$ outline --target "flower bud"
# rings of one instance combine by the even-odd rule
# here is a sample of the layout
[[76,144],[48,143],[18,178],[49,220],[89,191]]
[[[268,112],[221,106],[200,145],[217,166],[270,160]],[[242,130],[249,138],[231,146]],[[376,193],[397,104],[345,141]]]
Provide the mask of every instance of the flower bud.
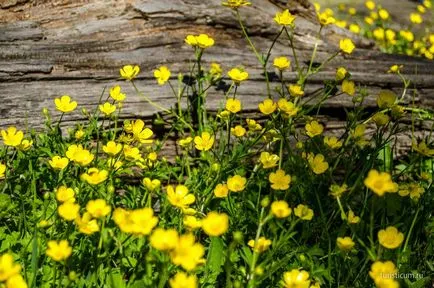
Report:
[[266,197],[262,199],[261,202],[261,206],[265,208],[266,207],[268,207],[270,203],[270,199],[267,197]]

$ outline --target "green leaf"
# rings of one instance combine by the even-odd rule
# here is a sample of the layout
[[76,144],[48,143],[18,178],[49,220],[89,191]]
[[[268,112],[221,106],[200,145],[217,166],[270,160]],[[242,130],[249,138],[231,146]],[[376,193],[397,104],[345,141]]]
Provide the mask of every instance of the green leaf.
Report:
[[205,278],[207,283],[216,283],[217,278],[222,271],[222,267],[225,262],[225,258],[226,258],[224,245],[223,240],[219,237],[212,237],[209,250],[208,255]]
[[122,278],[122,276],[117,270],[116,272],[112,272],[110,275],[110,281],[112,286],[110,287],[118,288],[122,288],[126,287],[125,284],[125,283]]

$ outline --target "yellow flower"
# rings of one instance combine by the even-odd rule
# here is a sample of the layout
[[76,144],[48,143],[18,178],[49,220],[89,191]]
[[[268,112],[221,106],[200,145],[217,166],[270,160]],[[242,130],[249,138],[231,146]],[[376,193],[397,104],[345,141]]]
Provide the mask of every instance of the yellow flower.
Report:
[[202,224],[201,220],[198,220],[195,216],[187,215],[183,218],[183,223],[188,229],[193,230],[200,228],[202,225]]
[[76,109],[77,105],[77,102],[75,101],[71,101],[71,100],[70,96],[66,95],[64,95],[59,98],[55,98],[54,102],[56,106],[57,110],[62,111],[60,112],[66,113],[71,112]]
[[108,175],[108,171],[106,170],[100,170],[97,168],[91,168],[86,172],[88,173],[84,173],[81,175],[81,179],[85,181],[89,184],[93,185],[97,185],[103,182],[107,179]]
[[355,215],[353,211],[351,210],[350,209],[347,216],[347,220],[349,224],[356,224],[360,222],[360,217]]
[[121,77],[127,80],[131,80],[135,78],[138,74],[140,71],[140,67],[136,65],[134,66],[130,65],[126,65],[122,68],[120,69],[120,73]]
[[67,202],[75,202],[75,193],[73,189],[62,185],[56,189],[56,197],[57,201],[62,202],[60,203]]
[[246,131],[246,129],[240,125],[238,125],[236,126],[232,128],[231,127],[231,132],[234,136],[239,137],[241,137],[245,135]]
[[148,138],[153,136],[153,132],[152,130],[148,128],[144,128],[145,124],[142,120],[138,119],[138,120],[132,122],[131,125],[131,131],[133,135],[134,139],[142,144],[149,144],[153,142],[153,140]]
[[6,282],[6,288],[26,288],[28,287],[27,284],[22,276],[18,274],[11,276]]
[[418,13],[411,13],[409,17],[411,22],[415,24],[420,24],[424,21],[423,20],[422,16]]
[[178,240],[178,232],[174,229],[170,229],[166,230],[162,228],[156,228],[150,237],[150,243],[152,247],[158,250],[162,251],[171,250],[175,248],[177,244]]
[[209,73],[216,78],[220,78],[223,72],[222,68],[221,68],[220,64],[213,62],[212,64],[211,62]]
[[115,85],[117,86],[111,87],[109,93],[111,98],[116,101],[121,102],[121,101],[125,100],[126,96],[124,93],[121,93],[121,87],[119,85]]
[[284,284],[284,288],[309,288],[310,284],[309,275],[309,273],[303,270],[294,269],[292,270],[284,273],[283,278]]
[[258,107],[261,113],[265,115],[268,115],[273,113],[277,108],[277,104],[271,99],[266,99],[258,105]]
[[348,80],[344,80],[342,83],[342,92],[343,92],[351,96],[353,96],[355,94],[356,90],[355,83],[352,81]]
[[185,147],[189,146],[189,145],[193,140],[193,138],[189,136],[183,139],[180,139],[178,142],[180,146]]
[[287,190],[291,181],[291,177],[290,175],[286,175],[284,170],[280,169],[279,168],[276,172],[272,173],[269,174],[269,181],[271,184],[271,188],[275,190]]
[[66,240],[62,240],[58,241],[50,240],[47,244],[48,247],[46,251],[46,254],[55,261],[59,261],[66,260],[70,256],[72,252],[72,248],[69,245],[68,241]]
[[6,129],[8,130],[1,130],[1,133],[3,140],[4,145],[9,146],[16,147],[20,145],[23,139],[24,135],[22,131],[16,129],[16,127],[12,126],[8,128]]
[[202,228],[207,235],[210,236],[215,236],[213,237],[219,236],[225,233],[228,229],[229,223],[229,219],[228,215],[224,213],[219,213],[214,211],[210,211],[202,221]]
[[274,201],[271,205],[271,213],[277,218],[285,218],[292,214],[292,209],[290,208],[289,207],[287,202],[282,200],[278,201]]
[[169,280],[170,287],[173,288],[197,288],[198,286],[197,281],[197,277],[194,275],[189,275],[183,272],[178,272],[174,277]]
[[419,199],[421,196],[425,191],[426,190],[417,183],[415,182],[413,183],[407,183],[399,186],[399,189],[398,194],[403,197],[408,196],[410,196],[411,199]]
[[424,6],[429,9],[433,7],[432,6],[431,0],[424,0],[423,3]]
[[397,192],[398,190],[398,185],[392,181],[391,175],[389,173],[385,172],[377,172],[379,171],[372,169],[374,170],[370,170],[367,177],[364,181],[365,186],[372,190],[375,193],[379,196],[383,196],[386,192],[390,193]]
[[355,46],[351,39],[347,38],[345,39],[340,40],[340,45],[339,43],[340,49],[341,51],[347,54],[351,54],[355,48]]
[[294,22],[296,17],[290,13],[288,9],[287,9],[282,12],[277,12],[274,18],[274,21],[278,24],[283,26],[294,25]]
[[400,73],[400,69],[402,69],[403,65],[395,65],[397,64],[393,65],[389,68],[388,73]]
[[294,97],[300,97],[304,95],[304,91],[303,91],[301,86],[299,85],[294,85],[290,84],[288,88],[289,88],[290,95]]
[[223,198],[227,197],[229,190],[227,184],[222,184],[220,183],[219,185],[218,183],[214,189],[214,195],[219,198]]
[[157,179],[151,179],[147,177],[145,177],[142,181],[143,185],[150,191],[154,191],[160,187],[161,183],[161,181]]
[[285,113],[288,117],[292,117],[294,116],[298,113],[299,109],[294,103],[288,101],[284,98],[280,98],[278,101],[278,105],[279,109]]
[[272,243],[272,241],[264,237],[260,237],[257,242],[257,244],[253,239],[248,241],[248,246],[250,246],[255,252],[260,253],[261,253],[267,250]]
[[130,233],[139,236],[149,235],[158,222],[158,218],[154,216],[154,212],[152,208],[144,208],[132,210],[127,210],[120,208],[116,208],[113,214],[113,219],[123,233]]
[[0,179],[6,178],[5,177],[6,167],[7,166],[1,163],[0,164]]
[[69,162],[69,159],[65,157],[55,156],[53,156],[51,160],[48,161],[50,165],[53,169],[62,170],[66,168]]
[[258,131],[262,130],[262,126],[254,120],[252,119],[246,119],[247,127],[248,125],[249,130],[254,131]]
[[390,16],[388,11],[385,9],[383,8],[379,10],[378,13],[379,17],[383,20],[387,20]]
[[17,147],[20,151],[25,151],[29,150],[32,145],[33,145],[33,141],[31,140],[24,139]]
[[374,19],[370,18],[372,17],[366,16],[364,19],[365,23],[369,25],[373,25],[374,21]]
[[332,184],[329,188],[330,195],[335,198],[339,198],[340,197],[348,190],[348,186],[346,184],[340,185],[336,184]]
[[373,279],[377,287],[382,288],[399,288],[400,286],[398,282],[394,278],[394,276],[398,271],[394,263],[390,261],[383,262],[379,261],[375,261],[371,266],[371,270],[369,272],[370,277]]
[[323,174],[329,167],[328,161],[327,163],[325,160],[325,159],[324,155],[320,154],[314,155],[310,154],[308,157],[308,162],[310,167],[315,174]]
[[283,57],[278,57],[274,58],[273,63],[274,67],[275,67],[280,70],[284,70],[290,67],[290,62],[287,57],[281,56]]
[[389,90],[381,90],[377,98],[377,104],[380,109],[390,108],[395,104],[397,97],[395,93]]
[[247,80],[249,75],[247,72],[238,68],[232,68],[228,73],[228,75],[230,78],[235,84],[236,85],[240,85],[241,82]]
[[399,247],[402,243],[404,239],[404,234],[398,231],[398,229],[392,226],[390,226],[385,229],[380,230],[378,233],[378,238],[381,245],[386,248],[391,249],[395,249]]
[[110,213],[111,209],[104,199],[98,199],[94,200],[91,200],[87,202],[86,208],[87,212],[88,212],[95,218],[101,218],[106,216]]
[[317,13],[317,16],[321,26],[325,26],[327,25],[334,24],[336,21],[336,19],[328,14],[329,13],[324,12],[322,13]]
[[370,10],[374,10],[376,6],[375,2],[370,0],[368,1],[366,1],[365,4],[366,8]]
[[324,129],[323,125],[322,125],[316,121],[311,121],[311,122],[306,124],[305,126],[306,132],[307,135],[312,138],[318,135],[321,135]]
[[103,146],[103,151],[110,156],[114,157],[115,156],[121,152],[122,148],[122,144],[117,144],[117,143],[113,141],[108,141],[106,145]]
[[202,132],[201,136],[195,136],[194,140],[195,146],[196,149],[202,151],[207,151],[211,149],[214,143],[215,138],[208,132]]
[[175,189],[171,186],[167,186],[167,198],[170,204],[176,207],[182,208],[186,208],[190,205],[195,202],[195,197],[193,194],[189,193],[189,191],[187,187],[183,185],[177,185]]
[[179,266],[188,271],[192,271],[200,264],[204,263],[205,259],[202,258],[205,252],[204,247],[199,243],[195,243],[195,237],[191,234],[188,234],[179,236],[178,242],[175,248],[170,255],[172,263]]
[[108,102],[104,102],[106,103],[99,105],[99,110],[107,116],[108,116],[115,112],[116,108],[116,105],[113,105]]
[[227,179],[227,185],[229,190],[233,192],[239,192],[244,191],[247,180],[246,178],[239,175],[235,175],[233,176],[232,176]]
[[310,221],[313,217],[314,214],[312,208],[311,210],[308,206],[301,204],[300,204],[295,208],[294,209],[294,215],[300,218],[300,219]]
[[156,78],[159,85],[163,85],[170,79],[171,73],[167,66],[160,66],[158,69],[154,70],[154,77]]
[[332,149],[338,149],[342,147],[343,143],[342,141],[339,141],[337,137],[333,136],[330,137],[326,136],[324,138],[324,144],[325,144]]
[[92,219],[91,213],[85,212],[82,217],[78,216],[75,220],[75,224],[78,226],[78,230],[82,233],[88,235],[90,235],[100,230],[96,219]]
[[409,42],[413,42],[414,40],[414,35],[411,31],[405,30],[401,30],[399,33],[401,37],[408,41]]
[[274,154],[270,154],[269,152],[261,152],[260,158],[260,162],[262,163],[264,169],[272,168],[278,165],[277,164],[277,163],[279,160],[280,159],[278,155]]
[[233,9],[236,9],[243,6],[248,6],[252,4],[249,1],[245,0],[226,0],[226,2],[222,2],[222,5]]
[[391,30],[392,29],[387,29],[385,33],[386,39],[393,44],[396,43],[395,36],[396,38],[396,34],[395,31]]
[[75,139],[78,140],[82,139],[85,134],[86,133],[82,130],[77,130],[74,135]]
[[185,40],[185,42],[189,45],[193,47],[198,47],[202,49],[205,49],[213,46],[215,42],[213,38],[210,37],[206,34],[201,34],[196,36],[194,35],[188,35]]
[[417,152],[425,156],[432,157],[430,156],[434,156],[434,149],[429,148],[425,141],[422,141],[418,143],[420,144],[413,143],[413,149]]
[[385,39],[385,30],[383,28],[379,27],[375,29],[374,28],[373,35],[376,40],[377,40],[381,41]]
[[357,34],[361,33],[360,32],[360,26],[356,24],[352,24],[349,26],[349,30],[354,33]]
[[67,152],[66,150],[66,155],[69,160],[73,161],[81,166],[86,166],[92,162],[94,158],[94,155],[90,153],[91,152],[87,150],[82,147],[82,145],[76,145],[74,144],[69,146]]
[[347,24],[348,23],[344,20],[336,20],[334,24],[339,27],[342,28],[346,28]]
[[344,251],[348,251],[352,249],[353,248],[355,244],[351,237],[337,237],[336,243],[339,249]]
[[0,282],[5,281],[11,277],[18,274],[21,270],[21,266],[18,264],[14,264],[14,260],[12,255],[11,255],[7,253],[6,254],[0,255]]
[[347,70],[343,67],[339,67],[336,72],[336,80],[339,81],[343,80],[345,79],[347,74],[348,74]]
[[228,98],[230,99],[227,99],[225,107],[226,110],[232,113],[236,113],[240,111],[241,109],[241,104],[240,100],[232,98]]
[[79,215],[79,211],[80,207],[79,205],[71,201],[66,201],[68,202],[65,202],[59,206],[58,207],[58,213],[61,217],[67,221],[72,221],[76,219]]

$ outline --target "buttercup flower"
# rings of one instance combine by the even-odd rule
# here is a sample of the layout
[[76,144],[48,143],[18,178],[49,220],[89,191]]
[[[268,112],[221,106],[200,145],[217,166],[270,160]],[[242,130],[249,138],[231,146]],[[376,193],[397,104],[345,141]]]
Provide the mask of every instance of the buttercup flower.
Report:
[[342,52],[346,54],[351,54],[355,48],[355,46],[351,39],[348,38],[340,40],[340,44],[339,45]]
[[193,138],[189,136],[185,138],[179,140],[178,142],[180,146],[185,147],[189,146],[189,145],[193,140]]
[[280,98],[278,101],[278,108],[285,113],[286,116],[291,117],[295,116],[298,112],[300,108],[299,108],[292,102],[287,101],[285,98]]
[[348,213],[347,218],[349,224],[356,224],[360,222],[360,217],[355,215],[353,211],[351,209]]
[[219,78],[220,78],[223,72],[222,68],[221,68],[220,64],[214,62],[212,63],[211,63],[209,72],[213,77],[214,75],[214,79]]
[[16,147],[21,151],[26,151],[30,149],[33,144],[33,142],[34,141],[25,139],[23,140],[22,140],[20,144]]
[[75,220],[75,224],[78,226],[78,230],[82,233],[87,235],[91,235],[96,232],[100,230],[97,220],[92,218],[91,214],[87,212],[85,212],[82,217],[78,216]]
[[260,162],[262,163],[264,169],[272,168],[278,165],[277,164],[277,163],[279,160],[280,159],[278,155],[274,154],[270,154],[269,152],[261,152],[260,158]]
[[348,251],[352,249],[353,248],[355,244],[351,237],[338,237],[336,241],[336,243],[339,249],[344,251]]
[[170,229],[166,230],[162,228],[156,228],[150,237],[150,243],[152,247],[161,251],[171,250],[175,248],[177,244],[178,240],[178,232],[174,229]]
[[240,111],[241,111],[241,104],[240,100],[232,98],[228,98],[230,99],[227,99],[225,107],[226,110],[232,113],[236,113]]
[[380,109],[390,108],[395,104],[397,97],[397,95],[393,92],[389,90],[381,90],[377,98],[377,104]]
[[158,69],[154,70],[154,77],[156,78],[159,85],[163,85],[170,79],[171,73],[169,69],[165,66],[160,66]]
[[336,71],[336,80],[339,81],[344,80],[346,77],[348,73],[346,69],[343,67],[339,67]]
[[223,198],[227,197],[227,196],[229,192],[229,188],[228,190],[227,184],[220,184],[222,183],[218,184],[217,185],[214,189],[214,195],[219,198]]
[[202,221],[202,228],[207,235],[210,236],[215,236],[213,237],[219,236],[225,233],[228,229],[229,223],[229,219],[228,215],[224,213],[219,213],[214,211],[210,211]]
[[410,16],[410,21],[415,24],[420,24],[424,21],[423,20],[422,16],[418,13],[411,13]]
[[321,135],[324,129],[324,126],[322,125],[317,121],[311,121],[311,122],[306,124],[305,126],[306,132],[307,135],[312,138],[316,136]]
[[304,91],[303,91],[301,86],[299,85],[294,85],[290,84],[288,87],[289,91],[291,96],[296,97],[300,97],[304,95]]
[[314,214],[312,208],[311,210],[308,206],[301,204],[300,204],[292,211],[294,211],[294,215],[300,218],[300,219],[309,221],[312,220]]
[[192,230],[194,230],[200,228],[202,225],[202,221],[198,219],[194,216],[190,215],[185,215],[183,219],[183,223],[187,229]]
[[140,67],[136,65],[135,66],[131,65],[126,65],[122,68],[120,69],[120,73],[121,77],[125,79],[130,81],[136,77],[140,71]]
[[271,213],[277,218],[285,218],[292,214],[292,209],[290,208],[289,207],[287,202],[282,200],[278,201],[274,201],[271,205]]
[[348,189],[348,188],[347,184],[337,185],[339,184],[332,184],[329,188],[330,194],[332,197],[337,198],[341,197]]
[[171,186],[167,186],[167,198],[170,204],[176,207],[182,208],[186,208],[190,205],[195,202],[195,197],[193,194],[189,193],[189,191],[187,187],[183,185],[177,185],[175,189]]
[[151,179],[147,177],[145,177],[142,181],[143,185],[150,191],[154,191],[160,187],[161,183],[161,181],[157,179]]
[[267,250],[272,243],[272,241],[264,237],[260,237],[257,242],[257,244],[253,239],[248,241],[248,246],[250,246],[255,252],[260,253],[261,253]]
[[106,170],[100,170],[97,168],[91,168],[86,172],[88,173],[84,173],[81,175],[81,179],[85,181],[89,184],[93,185],[97,185],[103,182],[107,179],[108,175],[108,171]]
[[222,5],[225,6],[230,7],[228,8],[236,9],[243,6],[248,6],[252,4],[249,1],[245,0],[226,0],[226,2],[222,2]]
[[121,93],[121,87],[119,85],[113,86],[115,87],[110,88],[109,94],[112,99],[116,101],[120,102],[125,100],[126,96],[124,93]]
[[325,26],[327,25],[334,24],[336,21],[336,19],[327,13],[323,12],[324,13],[317,13],[317,15],[319,22],[321,26]]
[[246,185],[247,179],[239,175],[235,175],[230,177],[227,179],[227,185],[229,190],[233,192],[240,192],[244,190]]
[[287,190],[291,181],[291,176],[286,174],[284,170],[280,169],[275,172],[269,174],[269,181],[271,184],[271,188],[275,190]]
[[58,207],[58,213],[61,217],[67,221],[72,221],[76,219],[79,215],[79,211],[80,207],[79,205],[71,201],[66,201],[68,202],[65,202],[59,206]]
[[73,189],[62,185],[56,189],[56,197],[57,201],[62,202],[60,203],[67,202],[75,202],[74,196],[75,198],[75,193]]
[[103,151],[110,156],[114,157],[115,156],[121,152],[122,148],[122,144],[117,144],[117,143],[113,141],[108,141],[106,145],[103,146]]
[[71,100],[70,96],[66,95],[64,95],[59,98],[55,98],[54,102],[56,106],[57,110],[62,111],[60,112],[66,113],[71,112],[76,109],[77,105],[77,102],[75,101],[71,101]]
[[376,6],[375,2],[370,0],[368,1],[366,1],[365,4],[366,8],[370,10],[374,10]]
[[14,147],[16,147],[20,145],[23,139],[24,135],[22,131],[16,129],[16,127],[12,126],[10,127],[6,129],[8,130],[1,130],[1,133],[3,140],[4,145]]
[[0,163],[0,179],[4,179],[5,178],[6,166],[7,165],[3,165],[5,164]]
[[169,283],[171,288],[197,288],[198,284],[197,283],[197,277],[194,275],[189,275],[183,272],[178,272],[174,277],[169,280]]
[[389,12],[385,9],[380,9],[378,12],[379,17],[383,20],[387,20],[390,17]]
[[28,286],[24,279],[21,275],[17,274],[16,274],[7,279],[6,284],[6,288],[27,288]]
[[196,36],[194,35],[188,35],[185,40],[185,42],[189,45],[194,47],[198,47],[202,49],[208,48],[214,45],[214,39],[210,37],[206,34],[201,34]]
[[196,243],[193,234],[187,234],[185,235],[181,235],[175,248],[170,254],[171,260],[173,264],[181,266],[184,270],[190,271],[194,270],[198,265],[204,263],[205,259],[202,258],[205,252],[204,247],[200,243]]
[[106,216],[110,213],[111,209],[111,208],[106,202],[104,199],[98,199],[94,200],[91,200],[87,202],[86,208],[87,212],[88,212],[95,218],[101,218]]
[[365,186],[370,189],[379,196],[383,196],[386,193],[390,193],[397,192],[398,190],[398,185],[392,181],[391,175],[389,173],[385,172],[378,172],[377,170],[373,169],[374,170],[370,170],[367,177],[364,181]]
[[132,210],[126,210],[122,208],[116,208],[113,214],[113,219],[122,232],[126,233],[130,233],[134,235],[141,236],[149,235],[158,222],[158,218],[154,216],[154,212],[152,208],[144,208]]
[[309,273],[303,270],[294,269],[292,270],[284,273],[283,277],[284,285],[285,288],[309,288],[310,286]]
[[94,157],[94,156],[90,151],[83,148],[82,145],[76,145],[74,144],[69,146],[67,151],[66,154],[67,158],[72,161],[83,167],[88,165],[93,161]]
[[371,270],[369,272],[370,277],[373,279],[377,287],[383,288],[399,288],[400,286],[399,284],[393,277],[398,271],[394,263],[390,261],[383,262],[379,261],[375,261],[371,266]]
[[422,195],[425,191],[425,189],[418,183],[415,182],[411,183],[406,183],[402,185],[399,185],[399,189],[398,194],[403,197],[408,196],[410,196],[411,199],[415,199],[418,200]]
[[355,83],[353,81],[347,80],[343,80],[342,85],[342,92],[343,92],[351,96],[353,96],[355,94],[356,90]]
[[278,57],[274,58],[273,63],[274,67],[275,67],[280,70],[284,70],[290,67],[290,62],[287,57],[281,56],[283,57]]
[[400,69],[404,68],[403,67],[403,65],[395,65],[397,64],[393,65],[389,68],[388,73],[400,73]]
[[112,104],[108,102],[104,102],[106,103],[99,105],[99,109],[105,116],[109,116],[110,115],[116,111],[116,105],[112,105]]
[[208,132],[202,132],[201,136],[195,136],[194,140],[195,146],[196,149],[202,151],[207,151],[211,149],[214,143],[214,136],[210,136],[212,135]]
[[325,159],[324,155],[320,154],[314,155],[310,154],[308,157],[308,162],[310,167],[315,174],[323,174],[329,167],[328,161],[327,163],[325,160]]
[[290,13],[288,9],[285,10],[281,12],[277,12],[274,18],[274,21],[278,24],[283,26],[294,25],[294,22],[296,17]]
[[61,261],[66,260],[70,256],[72,252],[72,248],[70,247],[68,241],[66,240],[62,240],[58,241],[50,240],[52,241],[48,241],[47,245],[48,247],[46,251],[46,254],[55,261]]
[[247,80],[249,75],[247,72],[239,68],[232,68],[228,73],[228,75],[230,78],[235,84],[236,85],[240,85],[241,82]]
[[324,144],[325,144],[332,149],[338,149],[342,147],[343,143],[342,141],[338,140],[338,138],[334,136],[330,137],[329,136],[325,136],[324,139]]
[[18,264],[14,264],[14,260],[12,255],[11,255],[7,253],[6,254],[0,255],[0,282],[5,281],[10,278],[14,276],[19,274],[21,270],[21,266]]
[[65,169],[69,162],[69,159],[65,157],[55,156],[53,156],[51,160],[48,161],[50,166],[54,169],[58,170],[62,170]]
[[246,129],[240,125],[238,125],[232,128],[231,129],[231,134],[237,137],[241,137],[245,135],[246,133]]
[[390,226],[385,229],[380,230],[378,233],[378,238],[381,245],[386,248],[391,249],[395,249],[399,247],[402,243],[404,239],[404,234],[398,231],[398,229],[392,226]]

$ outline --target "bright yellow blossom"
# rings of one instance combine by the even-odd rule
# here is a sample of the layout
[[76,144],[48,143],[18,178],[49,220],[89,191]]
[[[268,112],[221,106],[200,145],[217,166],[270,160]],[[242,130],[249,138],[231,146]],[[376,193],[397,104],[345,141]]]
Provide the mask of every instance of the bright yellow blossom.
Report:
[[287,101],[285,98],[280,98],[278,101],[278,108],[285,113],[286,116],[291,117],[295,116],[298,112],[300,108],[299,108],[292,102]]
[[199,264],[203,264],[206,260],[202,258],[204,256],[205,250],[203,246],[199,243],[196,243],[193,234],[186,234],[180,236],[177,244],[174,250],[170,254],[171,260],[173,264],[181,266],[184,270],[190,271],[194,270]]
[[263,102],[259,103],[258,107],[261,113],[265,115],[268,115],[273,113],[277,108],[277,104],[271,99],[265,99]]
[[301,86],[299,85],[294,85],[290,84],[288,87],[289,89],[290,95],[294,97],[300,97],[304,95],[304,92]]
[[344,80],[342,83],[342,92],[343,92],[351,96],[353,96],[355,94],[356,90],[355,83],[352,81],[348,80]]
[[301,204],[300,203],[297,207],[293,209],[294,213],[294,215],[300,218],[300,219],[310,221],[313,217],[314,214],[312,208],[311,210],[308,206]]
[[277,163],[279,160],[280,159],[278,155],[274,154],[270,154],[269,152],[261,152],[260,158],[260,162],[262,163],[264,169],[272,168],[278,165],[277,164]]
[[377,172],[379,171],[373,169],[369,171],[367,178],[365,178],[364,182],[365,186],[372,190],[375,193],[379,196],[383,196],[386,193],[390,193],[397,192],[398,190],[398,185],[392,181],[391,175],[389,173],[385,172]]
[[101,218],[106,216],[110,213],[111,209],[111,208],[104,199],[97,199],[95,200],[89,200],[86,205],[86,210],[95,218]]
[[341,51],[346,54],[351,54],[355,48],[355,46],[351,39],[347,38],[345,39],[340,40],[339,46]]
[[345,79],[348,73],[346,69],[343,67],[339,67],[336,71],[336,81],[341,81]]
[[380,230],[378,233],[378,238],[381,245],[386,248],[391,249],[395,249],[399,247],[402,243],[404,240],[404,234],[400,232],[399,232],[397,228],[392,226],[390,226],[385,229]]
[[75,224],[78,226],[78,230],[82,233],[87,235],[91,235],[96,232],[100,230],[97,220],[92,218],[91,214],[87,212],[85,212],[82,217],[78,216],[75,220]]
[[309,273],[303,270],[295,269],[292,270],[284,273],[283,278],[284,286],[282,287],[287,288],[309,288],[310,286]]
[[418,13],[411,13],[409,17],[411,22],[415,24],[420,24],[424,21],[423,20],[422,16]]
[[213,237],[219,236],[223,234],[228,230],[229,224],[229,219],[228,215],[224,213],[220,213],[213,211],[212,211],[207,214],[205,218],[202,219],[202,228],[207,235],[210,236],[215,236]]
[[227,185],[229,190],[233,192],[240,192],[244,190],[247,182],[247,180],[246,178],[239,175],[235,175],[230,177],[227,179]]
[[379,17],[383,20],[385,20],[389,19],[390,16],[388,11],[385,9],[383,8],[379,10],[378,13]]
[[316,136],[321,135],[324,129],[324,126],[322,125],[317,121],[311,121],[311,122],[306,124],[305,126],[306,132],[307,135],[312,138]]
[[219,185],[218,183],[214,189],[214,195],[219,198],[222,198],[227,197],[229,190],[227,184],[222,184],[220,183]]
[[369,272],[370,277],[373,279],[377,287],[382,288],[399,288],[400,286],[398,282],[394,279],[393,275],[395,275],[398,271],[394,263],[390,261],[383,262],[379,261],[375,261],[371,266],[371,270]]
[[323,174],[329,167],[328,161],[327,163],[325,160],[325,159],[324,155],[320,154],[315,155],[311,154],[308,157],[308,162],[310,167],[315,174]]
[[337,237],[336,243],[339,249],[344,251],[348,251],[352,249],[353,248],[355,244],[351,237]]
[[122,148],[122,144],[117,144],[117,143],[113,141],[108,141],[106,145],[103,146],[103,151],[110,156],[114,157],[115,156],[121,152]]
[[198,219],[194,216],[190,215],[186,215],[185,217],[184,215],[183,222],[184,226],[188,228],[186,229],[194,230],[199,228],[202,227],[202,221]]
[[211,149],[214,143],[215,139],[210,133],[205,131],[206,132],[202,132],[201,136],[195,136],[194,140],[195,146],[196,149],[202,151],[207,151]]
[[27,288],[28,286],[24,279],[21,275],[17,274],[14,275],[7,279],[6,284],[6,288]]
[[87,172],[82,174],[81,177],[81,179],[85,181],[89,184],[93,185],[97,185],[103,182],[107,179],[108,175],[108,171],[106,170],[100,170],[97,168],[90,168]]
[[231,128],[231,134],[237,137],[241,137],[245,135],[246,133],[246,129],[240,125],[238,125],[236,126]]
[[0,163],[0,179],[4,179],[5,177],[6,167],[7,166],[2,163]]
[[178,232],[174,229],[168,229],[166,230],[162,228],[158,228],[153,231],[153,232],[150,237],[150,243],[152,247],[158,250],[163,251],[171,250],[175,248],[177,244],[178,240]]
[[273,172],[269,174],[269,181],[271,184],[271,188],[275,190],[287,190],[291,181],[291,176],[286,174],[285,174],[285,170],[279,169],[275,172]]
[[120,69],[120,73],[121,77],[125,79],[130,81],[136,77],[140,71],[140,67],[136,65],[126,65],[122,68]]
[[75,193],[73,189],[63,185],[56,189],[56,197],[57,201],[62,202],[60,203],[67,202],[75,202],[74,196],[75,198]]
[[151,179],[147,177],[145,177],[142,181],[143,185],[150,191],[154,191],[160,187],[161,183],[161,181],[157,179]]
[[69,245],[68,241],[66,240],[62,240],[58,241],[50,240],[47,244],[48,247],[46,251],[46,254],[55,261],[61,261],[66,260],[70,256],[72,252],[72,248]]
[[60,112],[66,113],[71,112],[76,109],[77,105],[77,102],[75,101],[71,101],[71,100],[70,96],[66,95],[64,95],[59,98],[55,98],[54,102],[56,106],[57,110],[62,111]]
[[145,126],[145,123],[140,119],[137,120],[132,122],[131,125],[131,131],[135,140],[142,144],[149,144],[153,142],[153,141],[154,140],[150,139],[153,135],[153,131]]
[[356,224],[360,222],[360,217],[355,215],[353,211],[351,210],[350,209],[347,216],[347,220],[349,224]]
[[357,34],[359,34],[361,29],[360,30],[360,26],[356,24],[352,24],[349,26],[349,30],[354,33]]
[[22,151],[26,151],[30,149],[33,144],[33,142],[34,141],[25,139],[21,141],[21,142],[17,147],[18,150]]
[[167,185],[167,198],[170,204],[176,207],[182,208],[186,208],[190,205],[195,202],[195,197],[193,194],[189,193],[189,191],[187,187],[183,185],[177,185],[174,189],[173,186],[169,185],[168,187]]
[[72,221],[76,219],[79,215],[79,211],[80,207],[79,205],[71,201],[66,201],[68,202],[65,202],[59,206],[58,207],[58,213],[61,217],[67,221]]
[[18,274],[21,270],[21,266],[18,264],[14,264],[14,260],[12,255],[7,253],[6,254],[0,255],[0,282],[5,281],[11,277]]
[[274,201],[271,205],[271,213],[277,218],[285,218],[292,214],[292,209],[289,207],[287,202],[283,200],[279,200],[281,201]]
[[9,146],[16,147],[20,145],[23,139],[24,135],[22,131],[16,129],[16,127],[12,126],[11,126],[6,130],[1,130],[1,133],[3,140],[4,145]]
[[293,25],[296,17],[290,13],[288,9],[285,10],[281,12],[277,12],[274,18],[273,18],[276,23],[283,26]]
[[62,170],[66,168],[69,162],[69,159],[65,157],[55,156],[54,156],[51,158],[52,159],[48,161],[50,166],[54,169],[58,170]]
[[245,0],[226,0],[226,2],[222,2],[222,5],[233,9],[236,9],[240,7],[252,5],[251,4],[249,1]]
[[93,160],[94,159],[94,155],[90,153],[91,152],[85,149],[84,149],[82,145],[76,145],[74,144],[69,146],[66,152],[66,155],[68,159],[80,165],[81,166],[86,166],[90,164]]
[[106,103],[99,105],[99,109],[105,116],[109,116],[110,115],[116,111],[116,105],[112,105],[112,104],[108,102],[104,102]]
[[228,75],[235,84],[236,85],[240,85],[241,82],[247,80],[249,75],[247,72],[239,68],[232,68],[228,73]]
[[155,70],[154,71],[154,77],[156,78],[159,85],[163,85],[170,79],[171,73],[167,66],[161,66]]
[[374,10],[376,6],[375,2],[370,0],[366,1],[365,4],[366,8],[370,10]]
[[115,87],[110,88],[109,94],[112,99],[116,101],[120,102],[125,100],[126,96],[124,93],[121,93],[121,87],[119,85],[113,86]]
[[261,253],[267,250],[272,243],[272,241],[264,237],[260,237],[257,242],[254,240],[253,239],[248,241],[248,246],[250,246],[255,252],[260,253]]
[[201,34],[196,36],[194,35],[188,35],[185,40],[185,42],[189,45],[193,47],[198,47],[202,49],[205,49],[213,46],[215,42],[213,38],[206,34]]
[[[174,277],[169,280],[170,288],[197,288],[198,286],[197,281],[197,277],[194,275],[189,275],[183,272],[178,272]],[[231,0],[234,1],[241,1],[239,0]]]
[[317,13],[317,15],[319,22],[321,26],[325,26],[327,25],[334,24],[336,21],[337,20],[333,17],[324,12],[322,13]]
[[325,144],[332,149],[338,149],[342,147],[343,143],[343,142],[338,139],[337,137],[333,136],[330,137],[326,136],[324,138],[324,144]]
[[273,62],[273,66],[280,70],[284,70],[290,67],[290,62],[287,57],[281,56],[282,57],[278,57],[274,58]]

